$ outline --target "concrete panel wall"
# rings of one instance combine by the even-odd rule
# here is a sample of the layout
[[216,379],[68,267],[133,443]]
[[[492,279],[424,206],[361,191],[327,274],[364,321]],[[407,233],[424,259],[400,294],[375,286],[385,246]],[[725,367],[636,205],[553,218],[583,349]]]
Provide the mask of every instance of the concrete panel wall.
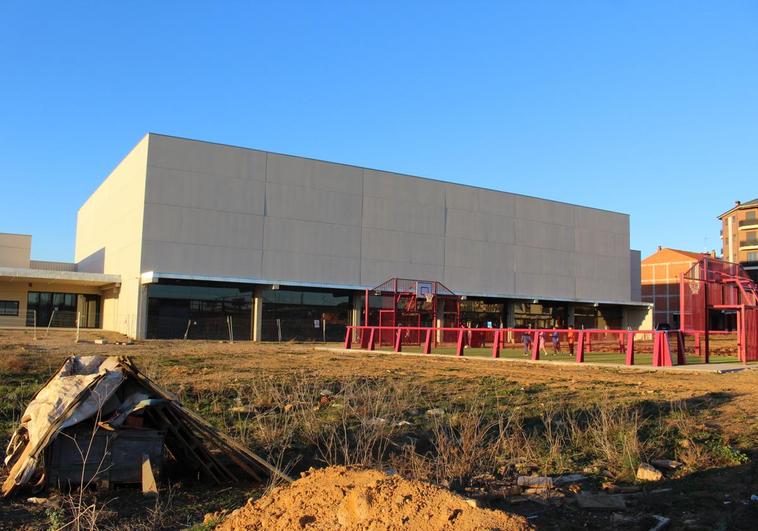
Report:
[[0,267],[25,268],[30,268],[31,236],[27,235],[6,233],[0,233]]
[[642,301],[641,284],[641,252],[637,250],[630,250],[630,280],[631,284],[630,291],[630,297],[632,301]]
[[213,276],[232,276],[280,282],[303,282],[372,287],[394,276],[440,280],[456,292],[507,297],[572,299],[603,302],[629,302],[631,295],[628,215],[369,169],[150,134],[144,218],[144,238],[141,270]]
[[149,136],[141,140],[89,198],[80,209],[77,216],[75,259],[80,271],[112,273],[121,275],[122,283],[117,297],[107,297],[102,302],[103,328],[118,331],[134,337],[138,334],[138,313],[140,263],[145,202],[145,184]]

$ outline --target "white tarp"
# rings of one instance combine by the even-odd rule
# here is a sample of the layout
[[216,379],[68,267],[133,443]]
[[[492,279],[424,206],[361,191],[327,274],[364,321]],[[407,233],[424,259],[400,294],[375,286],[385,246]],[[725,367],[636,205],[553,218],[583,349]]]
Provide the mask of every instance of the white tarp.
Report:
[[[6,451],[5,464],[9,465],[15,460],[10,473],[17,485],[23,485],[28,481],[36,469],[39,452],[51,442],[62,429],[75,425],[98,414],[106,414],[108,409],[115,409],[118,403],[108,407],[108,402],[124,380],[124,376],[117,357],[87,356],[85,357],[69,357],[58,372],[34,398],[27,407],[21,419],[20,425],[13,435]],[[24,448],[23,455],[18,454],[20,448]]]

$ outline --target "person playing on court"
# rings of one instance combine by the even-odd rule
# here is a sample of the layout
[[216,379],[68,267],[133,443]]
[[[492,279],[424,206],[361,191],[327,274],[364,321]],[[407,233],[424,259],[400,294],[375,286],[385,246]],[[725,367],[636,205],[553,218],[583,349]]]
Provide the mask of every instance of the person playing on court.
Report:
[[531,348],[532,339],[531,334],[530,332],[525,332],[522,336],[522,340],[524,348],[524,354],[528,356],[530,354]]
[[553,350],[556,355],[561,353],[560,342],[560,338],[559,333],[557,329],[557,324],[554,324],[553,329],[551,336]]
[[546,357],[548,354],[545,345],[545,337],[544,332],[539,332],[539,347],[540,353],[545,355]]
[[568,343],[568,347],[570,355],[574,355],[574,339],[575,341],[573,327],[574,326],[570,325],[568,327],[567,339]]

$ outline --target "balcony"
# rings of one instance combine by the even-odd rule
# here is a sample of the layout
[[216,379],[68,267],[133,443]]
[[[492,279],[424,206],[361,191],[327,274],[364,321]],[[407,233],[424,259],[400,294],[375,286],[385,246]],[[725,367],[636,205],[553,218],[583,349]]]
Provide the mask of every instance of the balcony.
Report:
[[739,230],[758,229],[758,219],[746,219],[744,220],[740,220],[738,226]]
[[758,238],[753,239],[740,240],[740,250],[747,250],[758,249]]

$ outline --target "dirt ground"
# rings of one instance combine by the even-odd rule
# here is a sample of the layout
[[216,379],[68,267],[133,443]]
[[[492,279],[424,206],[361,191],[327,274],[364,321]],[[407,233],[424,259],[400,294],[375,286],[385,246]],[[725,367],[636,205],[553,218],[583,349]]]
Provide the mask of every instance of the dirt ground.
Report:
[[396,475],[391,476],[375,470],[351,470],[344,467],[329,467],[312,471],[289,486],[279,488],[229,515],[218,527],[219,531],[268,530],[287,531],[308,526],[315,531],[332,531],[336,529],[363,529],[370,531],[405,528],[420,531],[426,531],[498,529],[504,531],[523,531],[531,529],[525,518],[478,507],[444,489],[421,482],[406,480]]
[[[666,409],[673,401],[691,408],[698,424],[723,441],[723,447],[741,457],[728,465],[693,466],[629,496],[629,503],[634,516],[659,514],[671,519],[670,529],[749,529],[758,519],[758,503],[750,501],[751,495],[758,495],[758,370],[713,374],[632,371],[619,367],[548,366],[525,363],[497,363],[481,358],[426,358],[388,353],[338,353],[315,351],[313,344],[264,344],[197,341],[147,341],[115,344],[125,339],[115,334],[85,332],[75,345],[72,333],[52,331],[48,337],[34,340],[28,332],[0,330],[0,392],[5,398],[0,407],[0,443],[3,449],[28,400],[68,355],[131,355],[147,375],[177,394],[182,401],[225,429],[236,429],[224,414],[239,400],[247,382],[267,378],[277,381],[297,377],[325,384],[354,379],[389,381],[418,389],[419,410],[437,407],[453,409],[488,393],[504,408],[539,408],[551,403],[580,407],[595,403],[634,404]],[[261,496],[261,486],[233,486],[205,490],[197,485],[175,486],[167,503],[161,507],[128,491],[109,493],[107,528],[202,528],[203,513],[240,507],[247,498]],[[503,497],[487,500],[489,507],[522,514],[538,529],[571,528],[635,528],[625,513],[586,511],[571,503],[556,504],[532,499],[514,501]],[[55,517],[50,508],[17,499],[0,501],[0,529],[47,529]],[[603,481],[603,471],[592,472],[584,489],[598,488]],[[318,456],[305,456],[298,466],[318,465]],[[107,344],[94,344],[94,338],[107,338]]]

